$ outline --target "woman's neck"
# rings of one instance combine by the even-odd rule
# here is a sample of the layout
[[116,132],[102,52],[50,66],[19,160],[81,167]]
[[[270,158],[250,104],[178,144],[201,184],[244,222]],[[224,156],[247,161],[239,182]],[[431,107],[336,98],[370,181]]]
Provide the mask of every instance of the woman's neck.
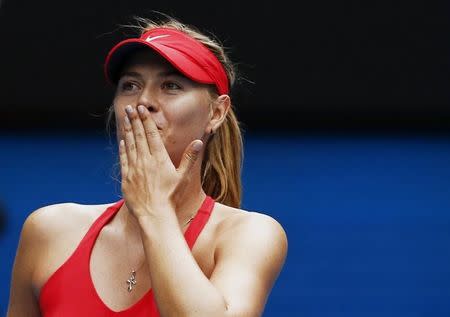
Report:
[[[203,202],[206,197],[206,194],[203,189],[201,185],[200,177],[196,177],[194,178],[199,181],[194,182],[190,182],[190,186],[185,191],[183,194],[184,198],[181,202],[178,202],[175,212],[179,222],[180,228],[188,222],[191,217],[195,215],[201,206]],[[131,213],[125,204],[123,204],[117,214],[115,219],[121,228],[123,225],[124,234],[129,234],[133,231],[134,232],[139,232],[139,225],[138,221]]]

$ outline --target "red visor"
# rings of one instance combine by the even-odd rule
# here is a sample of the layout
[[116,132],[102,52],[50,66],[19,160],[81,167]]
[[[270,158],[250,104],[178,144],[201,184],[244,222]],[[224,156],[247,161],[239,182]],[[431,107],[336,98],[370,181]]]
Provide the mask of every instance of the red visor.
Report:
[[107,80],[112,83],[117,83],[120,74],[119,73],[124,61],[128,54],[138,48],[145,47],[149,47],[158,53],[174,66],[175,68],[188,78],[196,82],[215,85],[220,95],[229,93],[229,87],[227,75],[222,65],[217,58],[208,48],[198,41],[181,31],[169,28],[156,28],[144,33],[140,38],[133,38],[122,41],[113,47],[108,54],[104,66],[104,70]]

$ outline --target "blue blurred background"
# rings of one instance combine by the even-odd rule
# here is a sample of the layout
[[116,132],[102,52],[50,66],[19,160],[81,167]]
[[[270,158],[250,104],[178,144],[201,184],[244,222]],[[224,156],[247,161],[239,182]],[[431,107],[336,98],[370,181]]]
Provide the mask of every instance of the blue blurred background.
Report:
[[[412,135],[408,136],[375,136],[357,137],[345,135],[270,135],[246,135],[244,174],[244,208],[269,213],[285,227],[289,241],[289,251],[285,266],[270,296],[264,316],[450,316],[450,163],[450,137]],[[109,139],[103,135],[51,134],[22,135],[9,135],[0,137],[0,145],[6,155],[2,155],[0,170],[0,197],[7,211],[7,227],[0,240],[3,259],[0,266],[0,289],[1,307],[6,308],[10,271],[21,226],[26,216],[33,210],[45,205],[67,201],[90,204],[110,202],[118,199],[118,184],[112,178],[115,159]]]
[[0,5],[0,53],[0,243],[2,260],[0,266],[0,313],[4,314],[8,300],[12,264],[22,224],[28,213],[45,205],[63,202],[90,204],[111,202],[118,199],[120,185],[114,180],[115,146],[105,132],[105,116],[114,90],[104,82],[102,67],[107,52],[118,40],[136,33],[119,25],[133,22],[133,15],[161,18],[151,10],[161,11],[216,35],[227,48],[239,71],[239,79],[232,95],[243,128],[245,143],[243,208],[268,213],[285,227],[289,241],[289,250],[285,265],[269,298],[264,316],[347,317],[433,317],[450,316],[450,88],[450,60],[448,56],[448,8],[435,2],[420,3],[336,1],[259,1],[257,5],[250,1],[151,1],[138,0],[118,1],[96,0],[60,1],[2,0]]

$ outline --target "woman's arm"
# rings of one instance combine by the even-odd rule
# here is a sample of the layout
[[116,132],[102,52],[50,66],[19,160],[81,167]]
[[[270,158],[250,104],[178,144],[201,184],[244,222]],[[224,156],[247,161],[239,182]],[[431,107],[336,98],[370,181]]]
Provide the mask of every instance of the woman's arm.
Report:
[[165,317],[170,316],[223,316],[226,309],[226,303],[221,293],[214,286],[203,273],[196,262],[176,221],[173,223],[165,222],[158,225],[148,222],[143,218],[140,223],[141,227],[141,234],[148,263],[153,292],[160,314]]
[[274,219],[266,215],[255,213],[240,219],[236,219],[222,235],[217,246],[215,254],[216,264],[210,280],[220,291],[227,303],[227,316],[261,316],[272,288],[282,269],[287,255],[288,247],[287,235],[281,225]]
[[142,234],[150,271],[152,286],[161,316],[261,316],[266,302],[273,285],[281,270],[287,254],[287,237],[281,225],[272,218],[261,214],[250,213],[244,216],[238,216],[221,235],[215,253],[215,268],[210,279],[204,275],[192,255],[180,230],[175,230],[177,224],[161,223],[155,225],[142,223]]
[[12,272],[10,294],[7,317],[21,317],[25,316],[34,317],[40,316],[39,306],[38,301],[34,293],[32,285],[32,278],[34,270],[34,265],[40,248],[39,244],[40,238],[37,232],[37,227],[35,223],[35,214],[31,214],[25,221],[22,229]]

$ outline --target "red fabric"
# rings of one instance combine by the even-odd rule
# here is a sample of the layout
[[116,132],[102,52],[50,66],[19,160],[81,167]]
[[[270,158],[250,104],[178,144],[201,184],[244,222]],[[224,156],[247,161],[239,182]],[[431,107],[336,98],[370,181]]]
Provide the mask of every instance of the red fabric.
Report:
[[170,28],[156,28],[142,34],[140,38],[134,38],[125,40],[120,42],[111,49],[106,58],[104,66],[104,70],[105,76],[109,82],[114,83],[118,81],[119,71],[129,53],[140,47],[149,47],[158,53],[174,66],[175,68],[187,77],[196,82],[215,85],[220,95],[229,93],[229,86],[227,74],[222,64],[217,58],[205,45],[181,31]]
[[[158,310],[151,289],[136,303],[130,307],[119,312],[116,312],[107,307],[98,295],[94,287],[90,274],[89,265],[91,253],[96,240],[101,230],[113,217],[118,211],[124,202],[123,198],[116,203],[104,211],[104,213],[94,222],[74,252],[62,266],[58,268],[42,287],[39,300],[41,316],[46,317],[79,317],[84,316],[107,317],[111,316],[136,317],[146,317],[159,316]],[[203,228],[209,218],[215,202],[211,197],[207,196],[195,217],[190,224],[185,232],[185,238],[191,250]]]

